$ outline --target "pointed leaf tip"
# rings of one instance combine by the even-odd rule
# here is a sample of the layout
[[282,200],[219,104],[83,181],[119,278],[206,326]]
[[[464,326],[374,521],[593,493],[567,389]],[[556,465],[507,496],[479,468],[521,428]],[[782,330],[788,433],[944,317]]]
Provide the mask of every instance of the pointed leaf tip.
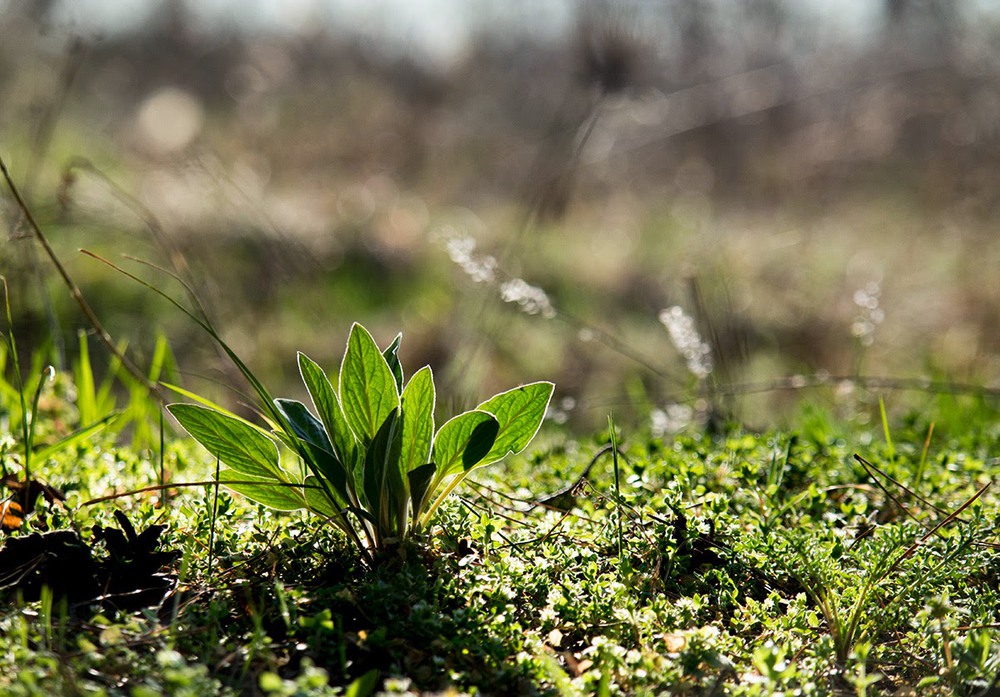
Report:
[[516,454],[525,448],[538,432],[555,388],[554,383],[543,381],[520,386],[497,395],[479,405],[476,409],[492,413],[499,423],[499,430],[493,447],[483,459],[483,464],[492,463],[510,454]]
[[340,377],[340,394],[341,404],[348,423],[363,447],[367,447],[390,412],[399,407],[399,390],[392,370],[370,334],[361,324],[355,324],[352,329],[342,363]]

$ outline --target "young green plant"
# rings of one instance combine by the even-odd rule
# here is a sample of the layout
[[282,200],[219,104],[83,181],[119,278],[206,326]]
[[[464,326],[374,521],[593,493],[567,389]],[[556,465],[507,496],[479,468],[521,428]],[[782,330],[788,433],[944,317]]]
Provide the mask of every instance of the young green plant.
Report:
[[[202,404],[169,404],[168,409],[186,430],[229,469],[223,484],[255,501],[280,510],[306,509],[324,516],[340,527],[366,553],[383,551],[425,530],[437,508],[471,471],[523,450],[537,433],[555,386],[549,382],[535,382],[498,394],[471,410],[449,419],[435,431],[436,392],[430,367],[421,368],[406,381],[398,355],[401,334],[383,352],[366,329],[357,323],[352,327],[337,379],[333,381],[318,364],[300,352],[298,359],[300,373],[316,413],[299,400],[275,399],[262,406],[271,430],[257,426],[198,398]],[[281,465],[279,442],[299,457],[303,466],[297,474]]]
[[[22,374],[12,315],[7,278],[0,276],[7,331],[0,331],[0,410],[6,410],[9,415],[15,415],[21,432],[21,439],[23,478],[25,482],[31,481],[33,464],[43,462],[54,454],[84,441],[108,425],[118,417],[117,413],[108,413],[54,442],[41,447],[36,447],[36,431],[40,400],[46,384],[54,379],[56,373],[52,366],[41,367],[45,364],[45,353],[37,352],[32,358],[31,379],[27,379]],[[0,457],[0,473],[5,479],[8,474],[5,464]],[[13,376],[13,381],[8,381],[5,377],[8,362]],[[34,397],[28,399],[30,392]]]

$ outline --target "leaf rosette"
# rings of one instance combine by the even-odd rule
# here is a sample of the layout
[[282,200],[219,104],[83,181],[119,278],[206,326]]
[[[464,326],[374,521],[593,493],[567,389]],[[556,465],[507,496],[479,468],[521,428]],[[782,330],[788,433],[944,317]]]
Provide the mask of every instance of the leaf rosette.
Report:
[[[201,399],[202,404],[172,404],[167,408],[184,428],[226,467],[220,477],[220,483],[258,503],[282,510],[306,509],[336,523],[363,550],[380,550],[425,530],[439,506],[471,471],[522,451],[537,434],[555,387],[551,382],[534,382],[501,393],[435,427],[436,394],[431,367],[423,367],[406,380],[398,355],[401,334],[383,351],[364,327],[356,323],[352,329],[336,380],[305,354],[297,354],[300,373],[313,407],[292,399],[273,399],[259,381],[253,380],[270,428],[260,427]],[[281,465],[281,444],[299,458],[298,475]]]

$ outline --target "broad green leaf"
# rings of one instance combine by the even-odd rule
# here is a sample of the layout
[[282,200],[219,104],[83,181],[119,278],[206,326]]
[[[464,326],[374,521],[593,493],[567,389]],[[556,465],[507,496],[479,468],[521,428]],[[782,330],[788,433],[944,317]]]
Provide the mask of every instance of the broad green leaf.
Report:
[[372,526],[378,526],[377,522],[368,510],[357,507],[352,507],[346,510],[351,513],[355,514],[362,523]]
[[[308,446],[311,450],[310,454],[316,469],[324,478],[337,505],[345,507],[351,504],[353,500],[352,492],[348,487],[348,476],[340,462],[329,452],[312,446]],[[315,472],[310,467],[310,472]]]
[[354,324],[351,330],[339,377],[341,402],[347,421],[364,448],[370,444],[377,431],[391,412],[399,407],[399,396],[392,371],[371,335],[359,324]]
[[294,510],[305,507],[306,503],[301,490],[298,486],[270,479],[259,479],[231,470],[225,470],[220,478],[222,485],[256,502],[277,510]]
[[305,478],[303,485],[303,490],[306,506],[311,510],[321,515],[333,518],[339,521],[342,519],[342,512],[337,510],[337,508],[329,498],[321,482],[314,475],[310,475]]
[[310,471],[317,470],[324,476],[332,488],[339,505],[344,506],[351,499],[347,488],[348,474],[342,464],[333,452],[333,447],[322,422],[309,412],[305,404],[296,400],[276,399],[274,404],[285,416],[294,431],[294,434],[305,447],[295,447],[302,457],[309,459]]
[[402,438],[402,453],[400,465],[402,475],[429,462],[434,430],[435,391],[431,369],[425,366],[415,373],[410,379],[402,393],[401,402],[404,416]]
[[398,464],[401,444],[401,430],[399,426],[399,410],[393,410],[388,415],[374,437],[366,453],[363,474],[363,485],[368,504],[368,509],[379,523],[383,532],[387,532],[394,514],[398,509],[400,500],[405,501],[404,485],[400,477]]
[[454,417],[443,425],[434,438],[433,460],[437,465],[437,480],[456,473],[467,471],[475,467],[492,448],[500,425],[492,413],[479,410],[473,410]]
[[399,333],[390,345],[383,352],[383,356],[390,368],[395,380],[398,393],[402,393],[404,377],[401,363],[398,357],[398,351],[401,344],[402,337],[402,333]]
[[368,697],[373,694],[378,684],[379,674],[378,670],[372,669],[354,681],[346,688],[345,697]]
[[255,427],[240,419],[208,408],[189,404],[170,404],[167,408],[195,440],[208,449],[210,453],[231,469],[254,478],[283,481],[285,477],[280,467],[278,449],[274,441]]
[[499,423],[499,429],[495,442],[490,451],[482,460],[483,465],[498,461],[509,454],[515,454],[523,450],[534,437],[541,425],[555,386],[550,382],[537,382],[518,387],[495,396],[479,405],[477,409],[489,412],[494,415]]
[[333,446],[333,451],[348,472],[354,470],[358,460],[358,443],[347,421],[335,390],[328,377],[320,366],[304,354],[299,353],[300,374]]
[[333,454],[333,447],[322,422],[309,411],[305,404],[297,400],[280,398],[275,400],[276,407],[284,414],[296,435],[305,442],[327,451]]
[[435,463],[428,463],[410,470],[407,474],[410,490],[412,509],[412,519],[416,522],[425,504],[430,492],[429,487],[437,469]]

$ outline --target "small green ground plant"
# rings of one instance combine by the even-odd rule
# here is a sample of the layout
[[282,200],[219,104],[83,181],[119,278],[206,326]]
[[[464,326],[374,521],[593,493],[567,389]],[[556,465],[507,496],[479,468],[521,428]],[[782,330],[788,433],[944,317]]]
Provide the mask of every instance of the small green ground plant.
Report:
[[[401,334],[383,352],[365,328],[355,323],[350,333],[336,385],[323,369],[303,353],[298,356],[299,369],[316,411],[314,415],[302,401],[272,398],[259,388],[270,431],[219,408],[194,404],[171,404],[168,409],[187,431],[227,468],[226,486],[266,506],[286,510],[306,509],[325,517],[341,528],[365,554],[384,551],[421,533],[443,501],[471,471],[523,450],[539,430],[555,385],[539,381],[498,394],[470,410],[451,418],[435,431],[436,392],[430,367],[422,367],[406,381],[398,355]],[[279,443],[298,456],[302,465],[297,471],[282,466]]]
[[[140,531],[163,524],[162,547],[182,553],[165,571],[179,580],[177,590],[155,611],[74,610],[52,595],[29,601],[10,589],[0,611],[0,694],[203,694],[332,695],[381,693],[422,694],[658,695],[663,694],[801,695],[982,694],[995,683],[999,662],[995,486],[958,511],[992,478],[998,427],[943,435],[947,447],[925,446],[928,421],[955,409],[942,407],[894,433],[892,458],[877,421],[859,429],[834,422],[790,432],[690,431],[665,439],[619,429],[613,437],[620,452],[615,468],[610,429],[582,440],[548,438],[548,445],[497,467],[478,468],[461,481],[472,497],[446,496],[434,515],[435,535],[427,553],[369,567],[339,526],[265,507],[210,482],[216,459],[193,439],[166,437],[166,471],[198,485],[175,485],[170,498],[119,496],[115,504]],[[115,427],[35,461],[38,474],[67,493],[65,507],[41,503],[11,538],[33,535],[42,521],[54,532],[74,528],[99,562],[107,551],[90,532],[96,525],[106,530],[121,518],[104,505],[82,505],[109,492],[140,488],[154,473],[154,455],[115,435]],[[944,515],[879,474],[890,471],[897,481],[921,478],[919,496],[946,511]],[[300,460],[278,435],[266,432],[290,471]],[[291,484],[260,487],[302,492],[308,469]],[[19,397],[4,393],[0,409],[19,409]],[[572,481],[579,481],[560,501],[542,504]],[[871,474],[851,454],[863,445]],[[953,518],[904,556],[931,527]],[[345,515],[365,541],[358,513]],[[997,421],[995,412],[966,412],[973,417]],[[8,468],[21,470],[20,456],[7,455]],[[343,377],[330,381],[341,400]],[[7,567],[8,584],[21,573]]]

